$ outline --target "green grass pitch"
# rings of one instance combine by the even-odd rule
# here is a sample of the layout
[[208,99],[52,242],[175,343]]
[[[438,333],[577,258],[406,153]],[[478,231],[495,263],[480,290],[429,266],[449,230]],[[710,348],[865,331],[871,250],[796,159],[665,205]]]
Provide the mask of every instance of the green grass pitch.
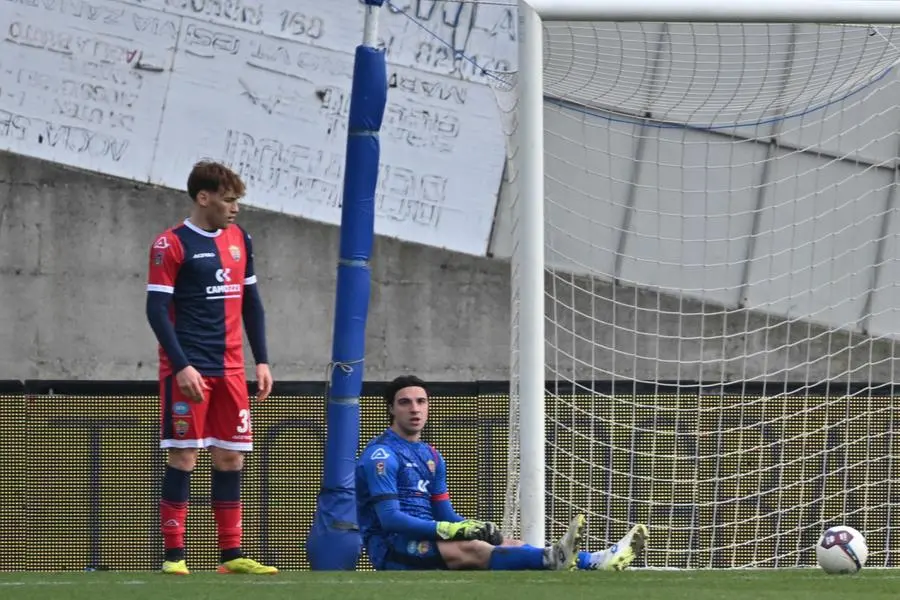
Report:
[[481,599],[574,600],[578,599],[641,600],[768,600],[819,600],[826,598],[880,600],[897,598],[900,590],[900,570],[866,570],[854,576],[829,576],[817,569],[737,571],[663,571],[636,569],[620,573],[597,572],[554,573],[532,572],[371,572],[333,573],[289,572],[263,577],[195,573],[184,578],[145,572],[122,572],[0,573],[0,597],[4,600],[94,600],[101,598],[152,600],[187,598],[194,600],[260,600],[294,598],[329,600],[396,599],[408,600]]

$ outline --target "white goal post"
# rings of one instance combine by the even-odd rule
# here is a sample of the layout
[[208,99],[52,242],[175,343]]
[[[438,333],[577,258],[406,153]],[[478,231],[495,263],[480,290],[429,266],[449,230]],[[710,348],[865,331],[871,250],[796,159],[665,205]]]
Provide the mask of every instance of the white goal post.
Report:
[[[594,111],[599,111],[609,123],[617,119],[608,119],[609,114],[634,121],[629,126],[628,140],[638,147],[651,138],[638,130],[644,123],[652,121],[660,125],[654,134],[662,137],[666,127],[681,128],[682,144],[694,143],[696,149],[703,148],[704,171],[719,174],[739,193],[748,187],[738,181],[747,162],[740,153],[752,142],[761,148],[758,160],[754,161],[748,175],[754,182],[750,187],[761,194],[769,194],[769,201],[747,211],[747,222],[753,224],[755,233],[746,235],[751,244],[759,239],[759,221],[768,217],[764,214],[777,195],[773,188],[778,184],[786,185],[789,174],[776,181],[766,169],[777,167],[770,155],[765,154],[766,145],[778,133],[763,131],[761,123],[769,126],[767,119],[774,113],[777,121],[785,115],[786,108],[798,107],[803,125],[797,125],[798,131],[814,119],[810,116],[819,106],[827,106],[822,110],[839,111],[849,100],[837,100],[845,92],[848,94],[870,82],[878,81],[882,75],[893,68],[895,62],[900,59],[900,36],[889,26],[900,23],[900,3],[880,0],[519,0],[519,27],[518,26],[519,62],[516,71],[509,80],[514,81],[508,93],[514,97],[514,128],[510,132],[510,164],[513,165],[515,181],[511,183],[515,199],[511,218],[514,222],[511,235],[513,277],[512,380],[511,390],[510,485],[504,514],[504,530],[519,534],[529,544],[541,546],[551,541],[547,525],[563,521],[564,517],[584,507],[576,501],[564,499],[567,493],[586,498],[602,496],[610,498],[607,502],[630,501],[634,499],[626,493],[624,498],[620,490],[604,489],[613,476],[631,477],[629,473],[605,473],[619,468],[604,463],[614,452],[617,427],[627,427],[635,422],[630,415],[618,421],[606,407],[598,408],[596,413],[590,408],[604,402],[617,402],[617,394],[612,391],[618,381],[640,382],[662,386],[650,374],[664,371],[646,361],[647,356],[638,356],[643,350],[636,350],[633,361],[619,370],[600,366],[604,359],[599,356],[605,353],[623,352],[617,345],[616,332],[635,337],[641,334],[638,323],[643,313],[648,319],[657,319],[656,334],[669,330],[659,324],[662,319],[672,318],[673,328],[681,331],[682,317],[673,316],[672,311],[660,309],[651,316],[651,312],[638,306],[639,300],[628,300],[634,304],[625,308],[636,314],[625,332],[626,326],[615,318],[600,318],[593,304],[600,301],[599,285],[638,290],[629,293],[636,297],[646,288],[652,299],[647,302],[661,308],[667,301],[665,298],[675,297],[677,305],[684,297],[691,297],[701,306],[699,311],[720,314],[708,307],[721,306],[722,314],[739,311],[747,321],[746,329],[738,333],[745,338],[757,331],[748,324],[755,317],[747,316],[748,311],[759,310],[768,315],[765,324],[765,340],[772,339],[784,329],[783,321],[776,323],[776,319],[783,317],[798,330],[798,323],[806,323],[808,319],[816,324],[806,326],[808,331],[804,338],[784,352],[801,348],[800,344],[811,344],[818,336],[827,334],[834,346],[829,346],[829,360],[855,349],[855,344],[874,343],[872,339],[885,341],[888,348],[880,357],[892,365],[895,358],[892,333],[872,334],[873,328],[853,330],[855,323],[838,322],[823,313],[802,314],[798,301],[788,301],[801,292],[787,294],[783,313],[774,299],[767,303],[746,302],[746,294],[742,294],[739,302],[731,304],[712,293],[725,292],[725,284],[721,290],[712,285],[693,287],[693,295],[685,295],[670,283],[667,285],[651,278],[653,281],[642,281],[640,278],[622,276],[621,261],[639,260],[630,255],[624,243],[609,249],[598,241],[602,231],[613,229],[623,237],[634,231],[634,221],[621,220],[617,212],[615,224],[605,223],[596,214],[577,213],[571,207],[554,205],[554,211],[567,212],[573,219],[588,222],[595,229],[580,233],[580,243],[591,252],[599,263],[606,263],[604,258],[595,256],[604,253],[614,254],[609,263],[617,265],[617,270],[610,268],[607,272],[597,268],[590,260],[570,254],[551,257],[555,242],[548,238],[577,235],[564,227],[548,225],[546,212],[548,202],[554,202],[554,198],[547,198],[548,150],[546,146],[545,116],[550,101],[559,101],[560,105],[577,105],[578,116],[573,116],[567,122],[586,136],[573,141],[574,134],[567,129],[557,134],[560,145],[567,144],[585,156],[594,156],[609,164],[598,173],[590,172],[591,181],[596,182],[602,178],[605,187],[587,190],[573,186],[568,191],[579,196],[594,196],[606,200],[611,191],[627,184],[639,194],[643,188],[617,172],[614,136],[626,139],[621,131],[613,130],[613,125],[604,125],[605,130],[588,122]],[[723,79],[733,78],[730,96],[717,88],[715,82],[709,84],[707,97],[699,99],[693,95],[697,83],[672,84],[672,98],[665,97],[665,90],[659,92],[660,84],[647,83],[648,91],[642,97],[670,108],[656,113],[637,102],[626,106],[616,106],[615,98],[632,98],[622,91],[619,96],[611,92],[594,105],[585,96],[578,96],[576,87],[591,84],[585,77],[567,87],[568,80],[561,66],[552,72],[552,90],[547,88],[547,66],[553,59],[554,52],[568,52],[568,64],[574,68],[593,50],[579,46],[591,45],[604,31],[617,31],[620,37],[610,42],[597,42],[599,50],[618,45],[625,48],[630,39],[629,29],[622,29],[623,24],[709,24],[710,29],[722,24],[742,24],[764,26],[768,24],[809,25],[815,27],[832,24],[844,30],[857,29],[861,36],[872,38],[872,41],[845,34],[833,47],[841,46],[829,76],[833,79],[831,87],[810,80],[795,96],[782,102],[784,81],[790,68],[781,71],[770,66],[756,74],[747,69],[741,78],[741,72],[719,72]],[[707,412],[702,402],[695,400],[707,392],[722,388],[703,389],[704,382],[699,382],[699,387],[691,387],[692,405],[683,404],[677,382],[671,388],[677,398],[657,411],[663,411],[677,421],[680,418],[691,424],[712,418],[716,408],[728,405],[742,411],[741,415],[761,408],[760,402],[774,402],[773,397],[794,398],[791,392],[773,396],[769,389],[760,394],[742,394],[735,404],[717,399]],[[809,355],[789,367],[768,364],[751,377],[741,377],[741,369],[736,363],[743,358],[734,354],[718,359],[725,366],[714,372],[709,366],[708,379],[722,386],[746,383],[748,379],[760,383],[776,380],[782,385],[796,380],[805,367],[807,373],[815,371],[817,357]],[[747,273],[766,260],[777,266],[780,261],[788,260],[789,249],[773,248],[764,256],[757,245],[756,254],[730,255],[725,258],[711,250],[698,259],[687,257],[677,267],[695,271],[704,269],[713,274],[721,264],[744,273],[743,284],[747,286]],[[685,225],[691,218],[686,207],[693,193],[701,193],[706,204],[711,204],[718,197],[727,198],[727,194],[712,183],[695,183],[692,174],[684,175],[675,188],[665,182],[661,174],[657,178],[660,189],[657,193],[660,205],[668,198],[683,200],[683,207],[671,207],[672,214],[656,218],[670,218]],[[809,398],[818,397],[811,391],[815,385],[832,383],[836,380],[850,384],[857,384],[853,389],[863,389],[866,398],[877,395],[859,381],[870,381],[886,371],[880,371],[875,375],[856,367],[841,370],[831,366],[824,376],[816,373],[803,380],[807,386],[798,410],[810,410],[808,422],[813,422],[820,407]],[[830,134],[820,132],[814,141],[804,137],[789,153],[795,159],[814,146],[817,157],[830,153],[837,161],[866,154],[867,146],[861,142],[850,150],[842,146],[840,150],[820,150],[828,145]],[[805,56],[816,77],[827,77],[816,70],[816,59],[803,53],[805,47],[800,42],[809,40],[809,48],[824,56],[831,46],[827,45],[826,36],[810,33],[808,38],[798,38],[796,30],[786,45],[792,54],[790,60],[801,60]],[[565,393],[574,397],[580,394],[586,398],[583,404],[564,407],[565,417],[552,415],[547,399],[554,393],[547,390],[547,380],[563,381],[569,391]],[[560,431],[548,439],[547,423],[574,420],[573,413],[584,414],[584,422],[591,422],[588,433],[568,429],[566,446],[562,445]],[[571,27],[549,47],[546,34],[548,24],[560,23],[560,31],[575,24],[608,24],[608,30],[598,28],[582,35]],[[566,156],[553,158],[565,174],[558,175],[563,180],[573,171],[587,172],[593,170],[587,158],[570,158],[572,150]],[[728,45],[730,30],[718,28],[719,42],[710,42],[704,36],[713,30],[700,27],[684,31],[685,41],[688,35],[694,36],[693,47],[702,49],[704,43]],[[782,281],[802,279],[813,267],[794,267],[784,278],[775,266],[763,281],[771,290]],[[744,45],[745,60],[749,63],[768,52],[767,42],[758,41],[758,47],[748,42],[754,34],[747,29],[735,43]],[[843,168],[843,164],[815,167],[811,177],[816,179],[816,191],[808,193],[826,195],[828,190],[841,183],[825,182],[826,173]],[[756,110],[754,102],[764,107],[759,109],[759,117],[751,134],[735,134],[727,119],[733,118],[735,121],[748,118],[747,115]],[[632,481],[629,485],[658,485],[671,490],[676,497],[679,475],[675,472],[682,467],[673,465],[671,477],[660,478],[657,474],[651,482]],[[628,518],[605,531],[593,531],[591,539],[598,543],[614,541],[629,525]],[[675,526],[676,517],[668,517],[672,530],[682,528],[679,531],[692,540],[685,543],[696,549],[697,540],[703,537],[695,532],[707,527],[704,524]],[[695,75],[679,69],[674,58],[661,58],[670,81],[686,81]],[[753,550],[749,559],[731,559],[727,566],[770,565],[764,553],[769,550]],[[653,449],[635,446],[634,439],[629,437],[631,460],[640,460],[642,453],[670,452],[664,444],[657,447],[649,437],[642,443],[653,444]],[[704,217],[709,229],[705,232],[707,248],[713,238],[733,236],[733,233],[719,235],[713,229],[715,220],[726,212],[724,207],[713,211]],[[721,136],[734,135],[728,141],[719,138],[702,141],[687,138],[694,135],[694,130],[709,132],[717,128],[725,133]],[[565,330],[573,338],[571,350],[560,349],[550,328]],[[603,391],[579,385],[580,380],[609,379],[611,387]],[[864,67],[847,66],[845,72],[840,71],[841,65],[849,64],[851,52],[857,65],[865,61],[858,57],[877,52],[882,53]],[[893,214],[893,200],[883,202],[880,194],[876,204],[883,220]],[[665,225],[660,225],[664,233],[644,240],[645,243],[658,243],[661,249],[670,240]],[[884,263],[893,261],[892,249],[878,246],[878,268]],[[578,436],[589,436],[606,426],[613,433],[602,433],[603,441],[587,440],[581,447]],[[883,167],[898,168],[894,163],[872,158],[868,172]],[[759,94],[752,96],[742,82],[758,77]],[[701,333],[707,341],[714,339],[724,347],[740,338],[719,339],[718,334]],[[798,170],[791,172],[792,184],[797,190],[795,195],[800,198],[804,183],[799,179]],[[879,217],[856,214],[851,224],[861,225]],[[702,446],[704,431],[699,428],[691,429],[691,439]],[[678,356],[664,356],[662,353],[654,358],[656,364],[677,362]],[[687,479],[692,477],[697,490],[697,482],[717,474],[694,472]],[[772,542],[780,556],[795,556],[783,547],[779,539]],[[745,346],[743,360],[757,360],[759,349],[748,350]],[[881,408],[868,408],[868,427],[881,422],[872,415]],[[662,170],[668,160],[661,150],[653,160]],[[701,170],[691,171],[687,160],[674,166],[683,173],[697,173]],[[836,399],[822,401],[822,410],[837,410]],[[719,162],[721,155],[730,152],[736,161],[729,165]],[[625,77],[633,70],[633,65],[620,65],[621,72],[612,75]],[[753,494],[748,491],[734,492],[737,501],[744,501]],[[685,233],[677,243],[686,247],[695,240]],[[858,428],[851,415],[846,422],[852,431],[865,431],[865,427]],[[850,331],[850,341],[840,342],[836,332]],[[623,306],[616,298],[602,300],[614,308]],[[885,32],[873,29],[877,36],[867,31],[866,26],[886,26]],[[852,136],[844,131],[836,134],[842,144]],[[592,505],[590,513],[603,514],[603,505]],[[551,510],[547,502],[558,496],[560,505]],[[578,474],[604,470],[604,476],[582,476]],[[573,367],[558,367],[563,354]],[[735,97],[744,94],[745,101],[739,108],[735,105]],[[867,299],[867,323],[875,310]],[[579,453],[579,448],[591,448],[590,453],[598,453],[588,457]],[[667,38],[646,36],[647,45]],[[874,228],[879,231],[879,239],[890,237],[886,229]],[[843,299],[832,299],[830,308],[842,306]],[[594,65],[582,64],[584,70],[604,71]],[[894,142],[892,159],[900,155],[900,147]],[[854,96],[852,110],[857,110],[861,94]],[[822,292],[811,287],[803,293],[813,296]],[[853,199],[865,199],[865,191],[856,191]],[[653,542],[668,547],[667,542],[651,535]],[[669,34],[667,44],[674,49],[677,41]],[[848,116],[839,120],[847,129],[851,127]],[[581,331],[574,324],[579,321],[584,327],[590,327],[590,332]],[[556,286],[557,279],[565,280],[565,291]],[[895,407],[892,402],[883,410],[892,415]],[[712,559],[690,563],[690,566],[708,564]],[[747,454],[745,446],[736,446],[736,452]],[[819,456],[814,450],[806,460],[816,460]],[[766,468],[761,463],[751,471],[755,473]],[[691,498],[679,497],[682,504],[690,504]],[[595,142],[591,135],[603,136],[605,140]],[[596,340],[611,338],[610,346]],[[723,507],[709,507],[712,515]],[[554,316],[564,308],[570,314]],[[566,489],[548,491],[548,485]],[[794,558],[786,559],[781,564],[793,564]],[[559,181],[557,187],[565,188],[567,181]],[[763,106],[761,99],[768,94],[771,96]],[[624,61],[629,58],[624,50],[620,58]],[[896,179],[885,185],[896,188]],[[655,259],[661,273],[667,266],[659,267],[660,259]],[[556,484],[548,484],[548,480],[558,477]],[[583,300],[574,299],[576,293],[584,296]],[[640,412],[634,406],[629,409],[633,414]],[[571,304],[563,296],[572,294]],[[559,355],[548,358],[548,350]],[[824,424],[822,427],[822,436],[828,435]],[[830,122],[820,125],[825,132]],[[662,528],[662,537],[668,534],[666,527]],[[773,423],[782,417],[771,416]],[[787,210],[787,202],[778,205]],[[884,115],[890,108],[880,108]],[[672,566],[664,561],[655,564]],[[640,161],[629,154],[629,160]],[[609,329],[609,335],[598,330]],[[766,427],[764,422],[753,427]],[[730,203],[722,199],[722,207]],[[703,296],[709,289],[712,296]],[[849,57],[841,63],[840,56]],[[616,290],[602,294],[616,294]],[[693,501],[701,505],[703,499]],[[695,381],[696,376],[685,377]],[[848,292],[847,299],[855,294]],[[778,142],[773,142],[777,152]],[[788,507],[778,508],[787,512]],[[644,85],[642,81],[634,89]],[[633,204],[627,206],[633,212]],[[548,298],[554,306],[548,306]],[[807,435],[807,431],[795,435]],[[853,514],[841,515],[853,518]],[[653,430],[646,432],[652,437]],[[743,422],[735,427],[744,427]],[[776,127],[784,126],[780,121]],[[557,275],[557,273],[568,273],[568,275]],[[704,467],[691,467],[702,470]]]

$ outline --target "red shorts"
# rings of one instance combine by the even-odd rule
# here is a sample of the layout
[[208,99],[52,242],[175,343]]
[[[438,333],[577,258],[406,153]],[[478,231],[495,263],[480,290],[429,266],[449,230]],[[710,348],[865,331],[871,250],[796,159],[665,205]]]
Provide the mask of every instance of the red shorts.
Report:
[[195,402],[182,393],[173,374],[160,380],[161,415],[160,448],[206,448],[212,446],[239,451],[252,451],[252,430],[250,412],[250,403],[245,375],[242,371],[220,377],[202,377],[208,386],[202,402]]

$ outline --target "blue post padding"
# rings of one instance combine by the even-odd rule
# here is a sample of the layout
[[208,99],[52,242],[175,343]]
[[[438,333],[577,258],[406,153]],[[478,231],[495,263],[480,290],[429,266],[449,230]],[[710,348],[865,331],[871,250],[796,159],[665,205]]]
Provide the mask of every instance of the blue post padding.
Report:
[[[370,291],[369,261],[374,237],[375,198],[380,156],[378,133],[382,124],[387,97],[387,71],[384,51],[360,45],[356,50],[349,119],[340,238],[340,261],[338,265],[332,355],[333,367],[326,410],[327,430],[322,486],[317,499],[317,509],[307,542],[308,556],[312,570],[354,570],[360,555],[361,546],[356,507],[355,462],[359,441],[359,404],[364,372],[365,333]],[[381,5],[383,0],[365,0],[367,4]]]

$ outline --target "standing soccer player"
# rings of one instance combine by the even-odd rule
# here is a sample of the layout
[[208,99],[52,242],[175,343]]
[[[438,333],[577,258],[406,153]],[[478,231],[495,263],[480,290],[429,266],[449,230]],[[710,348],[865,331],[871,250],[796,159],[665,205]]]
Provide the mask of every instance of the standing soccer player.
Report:
[[649,533],[645,525],[636,525],[612,547],[598,552],[578,551],[585,524],[584,515],[576,515],[559,541],[546,548],[532,547],[519,540],[504,538],[494,523],[466,519],[455,512],[449,498],[444,460],[438,451],[420,439],[428,417],[429,398],[423,381],[413,376],[397,377],[388,387],[385,396],[391,424],[387,431],[370,441],[358,460],[356,471],[358,512],[364,547],[376,570],[463,569],[516,570],[622,570],[629,566],[644,546]]
[[251,237],[234,223],[245,188],[239,176],[225,166],[214,162],[197,162],[188,177],[187,188],[194,205],[188,219],[158,236],[151,247],[146,306],[147,318],[158,341],[161,412],[161,448],[167,449],[168,457],[162,484],[160,519],[165,549],[162,573],[188,575],[185,557],[185,525],[188,509],[190,479],[200,448],[208,449],[212,462],[212,506],[215,518],[220,556],[219,573],[273,574],[278,570],[243,556],[241,549],[242,524],[241,479],[244,452],[252,451],[251,415],[244,371],[242,320],[256,364],[259,402],[265,399],[272,390],[272,376],[268,365],[263,305],[257,288]]

